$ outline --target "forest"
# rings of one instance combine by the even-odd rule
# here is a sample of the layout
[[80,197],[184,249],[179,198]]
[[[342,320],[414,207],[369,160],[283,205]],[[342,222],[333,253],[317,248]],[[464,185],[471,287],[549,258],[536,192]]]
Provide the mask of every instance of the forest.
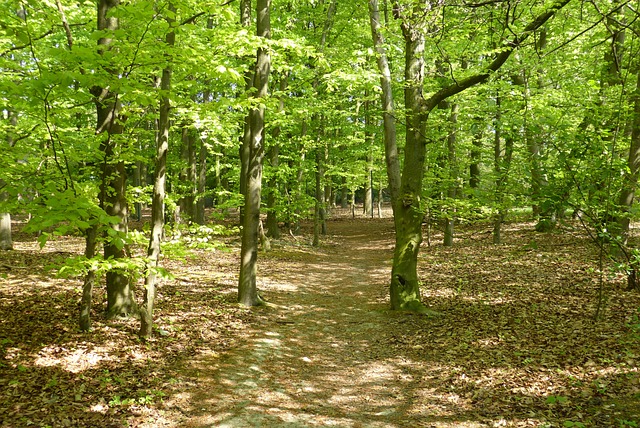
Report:
[[0,427],[521,427],[639,427],[640,421],[640,209],[635,202],[640,172],[640,0],[0,0],[0,367]]

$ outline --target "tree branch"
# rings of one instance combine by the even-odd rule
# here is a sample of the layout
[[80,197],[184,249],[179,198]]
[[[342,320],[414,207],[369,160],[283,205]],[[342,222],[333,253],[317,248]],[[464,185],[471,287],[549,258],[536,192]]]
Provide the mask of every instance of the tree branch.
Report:
[[559,0],[550,10],[540,15],[526,26],[521,34],[517,35],[512,39],[503,44],[502,50],[486,68],[485,71],[454,83],[438,91],[425,101],[423,107],[423,112],[428,113],[432,110],[441,102],[452,96],[457,94],[471,87],[481,83],[487,80],[493,72],[497,71],[507,60],[513,52],[516,49],[528,38],[531,33],[542,26],[560,10],[572,0]]

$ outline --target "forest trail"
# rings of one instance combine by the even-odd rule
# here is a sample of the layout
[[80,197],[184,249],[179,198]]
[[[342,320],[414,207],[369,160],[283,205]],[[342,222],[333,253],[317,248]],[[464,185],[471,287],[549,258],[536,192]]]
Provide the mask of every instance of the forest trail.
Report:
[[389,219],[352,223],[347,220],[331,222],[330,239],[319,251],[306,254],[297,252],[286,258],[286,267],[270,264],[260,268],[259,289],[275,307],[256,309],[259,321],[243,344],[222,355],[207,355],[197,358],[192,365],[193,388],[174,397],[167,407],[175,406],[182,411],[182,427],[294,427],[317,426],[361,427],[454,426],[444,422],[437,425],[429,424],[423,407],[413,399],[417,397],[416,383],[420,378],[410,361],[398,355],[388,345],[391,325],[398,317],[390,316],[385,299],[393,249],[393,223]]

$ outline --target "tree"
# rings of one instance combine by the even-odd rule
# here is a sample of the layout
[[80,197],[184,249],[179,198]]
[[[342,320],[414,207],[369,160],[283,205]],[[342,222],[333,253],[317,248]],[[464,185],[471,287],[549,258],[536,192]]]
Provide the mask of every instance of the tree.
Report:
[[[125,142],[122,137],[125,118],[120,115],[121,106],[118,93],[112,90],[109,85],[97,86],[90,88],[95,100],[97,116],[96,134],[102,135],[100,150],[102,154],[100,200],[101,206],[108,215],[117,217],[121,220],[111,227],[119,239],[108,239],[104,246],[104,259],[116,261],[125,257],[124,242],[121,237],[127,233],[128,202],[126,197],[127,181],[127,174],[124,160],[121,155]],[[134,299],[131,285],[127,274],[120,269],[113,269],[106,273],[107,301],[107,316],[111,318],[119,316],[129,316],[138,310]],[[97,12],[97,29],[107,34],[98,40],[99,52],[103,55],[108,51],[115,31],[119,29],[119,19],[110,12],[119,5],[120,0],[99,0]],[[113,76],[117,76],[117,71],[107,66],[105,72]]]
[[268,82],[271,64],[269,49],[267,42],[271,35],[270,20],[270,12],[271,0],[258,0],[257,9],[257,35],[263,39],[263,44],[258,50],[255,69],[254,84],[256,91],[255,97],[258,104],[250,113],[250,148],[247,173],[242,234],[241,263],[240,270],[238,300],[242,305],[253,306],[264,304],[257,291],[256,280],[258,245],[258,237],[260,222],[260,212],[265,135],[265,100],[268,95]]
[[[173,70],[171,54],[166,56],[167,65],[163,68],[160,84],[161,97],[159,103],[159,113],[157,137],[157,150],[155,166],[155,178],[151,211],[151,229],[147,254],[149,259],[146,270],[144,302],[140,309],[141,328],[138,334],[142,337],[151,336],[153,324],[153,313],[156,294],[156,283],[164,226],[164,203],[166,188],[166,172],[167,154],[169,147],[170,117],[171,103],[170,99],[172,74]],[[176,36],[174,30],[175,20],[173,16],[177,10],[171,2],[168,7],[168,15],[166,19],[169,26],[165,39],[165,43],[168,49],[173,49]]]
[[[395,310],[408,310],[427,314],[432,313],[421,301],[417,269],[418,255],[422,238],[422,225],[423,212],[421,201],[427,142],[427,120],[431,112],[443,101],[469,88],[487,81],[493,72],[497,71],[517,48],[528,38],[530,34],[554,16],[556,12],[566,5],[570,0],[561,0],[535,18],[518,33],[511,37],[506,36],[502,41],[500,50],[489,64],[484,65],[480,71],[465,78],[455,80],[428,97],[423,96],[424,72],[425,35],[433,15],[439,8],[424,0],[410,3],[394,1],[394,17],[399,20],[405,43],[405,58],[404,97],[407,127],[404,161],[401,176],[392,177],[390,173],[389,179],[399,183],[399,191],[392,198],[396,239],[391,277],[390,292],[391,308]],[[369,4],[374,43],[378,49],[383,49],[380,37],[375,34],[379,32],[379,14],[376,1],[371,0]],[[387,72],[379,59],[380,74],[384,76]],[[393,148],[387,157],[387,164],[394,153]],[[401,169],[393,164],[391,170],[395,172]],[[383,103],[388,104],[388,98],[383,95]]]

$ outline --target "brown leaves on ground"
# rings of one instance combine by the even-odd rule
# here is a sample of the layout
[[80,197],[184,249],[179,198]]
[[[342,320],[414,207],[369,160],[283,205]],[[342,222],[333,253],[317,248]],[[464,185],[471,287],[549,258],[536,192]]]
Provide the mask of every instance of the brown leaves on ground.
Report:
[[[57,426],[251,426],[252,421],[268,426],[472,427],[476,426],[629,427],[640,425],[639,333],[632,329],[640,302],[638,293],[624,291],[625,279],[605,265],[603,276],[603,309],[600,321],[593,321],[600,290],[597,248],[578,230],[567,229],[551,234],[534,233],[532,224],[509,224],[503,229],[504,245],[492,245],[488,226],[461,227],[453,249],[436,244],[422,249],[420,264],[424,301],[445,316],[434,319],[387,311],[387,282],[392,244],[392,222],[385,220],[343,220],[329,223],[329,233],[320,249],[311,248],[305,235],[275,243],[273,252],[261,255],[259,286],[273,306],[250,311],[235,305],[238,241],[229,242],[233,252],[199,251],[181,261],[163,261],[176,277],[159,287],[156,337],[142,344],[136,337],[137,321],[105,321],[100,315],[105,299],[103,288],[96,291],[92,333],[81,333],[76,329],[81,282],[56,278],[47,267],[83,251],[80,238],[59,238],[40,251],[32,237],[15,234],[15,251],[0,252],[0,427]],[[263,419],[237,418],[240,412],[265,412]]]

